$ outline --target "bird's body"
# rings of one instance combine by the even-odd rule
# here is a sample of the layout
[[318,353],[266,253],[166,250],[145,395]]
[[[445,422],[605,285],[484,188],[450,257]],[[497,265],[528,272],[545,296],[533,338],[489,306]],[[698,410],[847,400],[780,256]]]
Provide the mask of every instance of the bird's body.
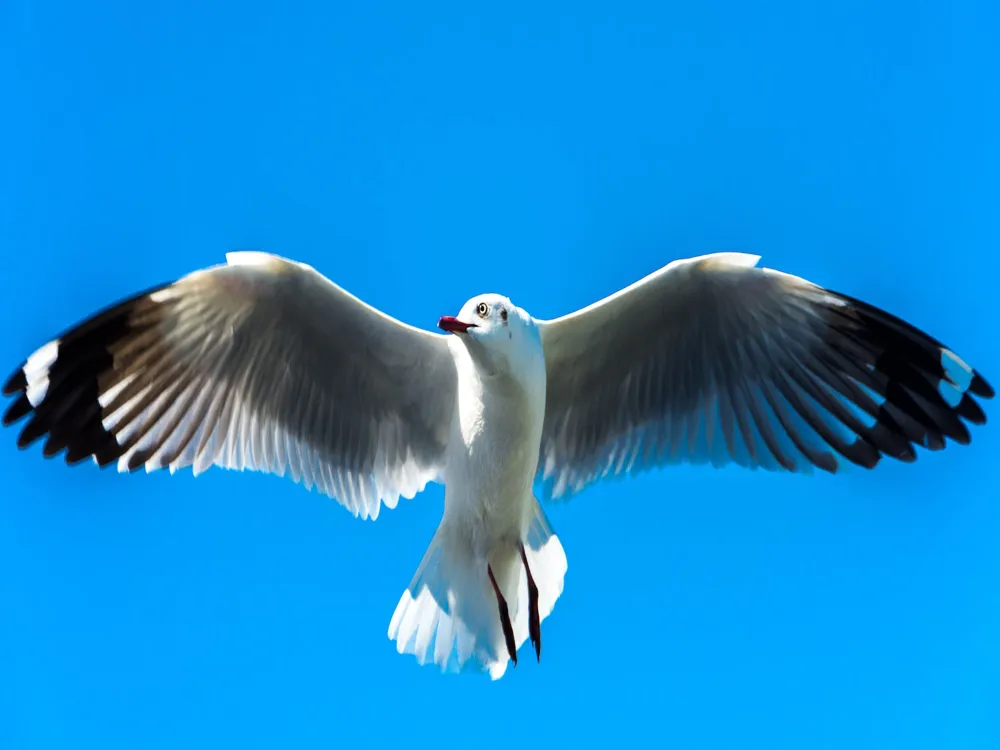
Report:
[[[478,623],[485,634],[478,659],[498,677],[506,667],[506,642],[501,621],[497,617],[497,605],[489,574],[491,573],[509,610],[515,645],[511,659],[527,633],[523,616],[528,607],[526,566],[522,565],[521,546],[527,543],[532,523],[544,524],[544,515],[533,494],[545,407],[545,358],[535,322],[505,299],[492,295],[512,319],[522,323],[523,345],[517,352],[518,367],[503,366],[501,363],[483,361],[456,336],[448,342],[457,373],[456,401],[444,460],[442,481],[445,483],[444,513],[432,547],[440,546],[438,564],[443,566],[438,597],[443,603],[452,594],[448,606],[464,607],[461,620]],[[426,600],[426,610],[403,620],[418,585],[428,586],[430,572],[424,567],[415,579],[415,585],[403,596],[393,622],[417,631],[423,623],[442,617],[443,610],[436,601]],[[544,591],[551,593],[552,605],[562,588],[562,576],[566,570],[565,557],[554,535],[548,552],[562,558],[532,573],[545,575]],[[460,645],[456,636],[455,652],[464,663],[471,639]],[[428,647],[418,640],[411,650],[422,660]],[[408,639],[399,637],[399,627],[390,627],[390,636],[404,647]],[[529,561],[541,550],[528,544],[526,551]],[[423,624],[425,634],[433,632],[431,626]],[[453,626],[444,626],[452,634]]]
[[526,366],[515,372],[502,372],[491,375],[479,370],[465,346],[456,337],[449,342],[456,364],[458,386],[444,469],[445,497],[444,523],[469,544],[471,553],[483,558],[502,539],[515,542],[521,538],[531,516],[532,490],[538,459],[545,405],[545,380],[544,357],[539,339],[534,336],[524,358]]
[[89,458],[122,471],[220,467],[268,471],[317,488],[365,519],[436,480],[445,484],[444,516],[390,621],[389,632],[399,651],[452,672],[480,668],[499,678],[529,638],[540,659],[542,625],[562,591],[567,557],[537,498],[569,497],[596,481],[680,462],[727,464],[794,472],[837,471],[845,462],[871,469],[885,456],[914,462],[918,448],[934,451],[971,440],[968,425],[987,421],[978,401],[995,395],[985,379],[937,339],[877,307],[787,274],[756,267],[757,256],[723,253],[674,262],[598,303],[555,320],[539,320],[498,294],[470,298],[456,317],[440,318],[441,335],[410,327],[372,308],[304,265],[266,253],[230,253],[227,264],[198,271],[110,306],[37,349],[9,378],[2,393],[16,397],[3,416],[4,425],[29,417],[18,435],[21,448],[44,437],[44,456],[64,454],[68,464]]

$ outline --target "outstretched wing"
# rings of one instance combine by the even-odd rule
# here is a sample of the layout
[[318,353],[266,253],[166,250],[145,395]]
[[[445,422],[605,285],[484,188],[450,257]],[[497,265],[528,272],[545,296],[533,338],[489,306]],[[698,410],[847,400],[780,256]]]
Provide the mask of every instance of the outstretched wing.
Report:
[[120,470],[192,467],[197,474],[212,465],[285,474],[338,500],[357,516],[376,518],[382,502],[393,508],[400,496],[411,497],[438,476],[454,402],[455,370],[444,336],[408,327],[363,303],[305,265],[263,253],[229,253],[228,264],[206,269],[120,302],[86,320],[36,351],[9,379],[2,393],[17,396],[2,418],[6,426],[28,415],[17,442],[22,448],[44,436],[44,456],[65,452],[67,464],[92,457],[101,467],[116,462]]
[[971,439],[965,422],[982,425],[987,419],[974,397],[991,398],[995,393],[985,380],[949,349],[917,328],[871,305],[783,273],[756,267],[758,256],[722,253],[674,262],[633,285],[576,313],[551,321],[539,321],[547,368],[547,396],[539,469],[549,496],[568,495],[603,477],[681,461],[697,461],[799,471],[815,466],[834,473],[845,460],[871,469],[885,454],[904,461],[916,460],[914,445],[937,451],[950,439],[965,444]]

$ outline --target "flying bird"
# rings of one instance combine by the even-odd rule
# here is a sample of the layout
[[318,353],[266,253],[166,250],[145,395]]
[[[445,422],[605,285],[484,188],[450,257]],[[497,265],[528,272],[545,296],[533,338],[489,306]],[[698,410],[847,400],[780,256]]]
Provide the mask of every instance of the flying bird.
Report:
[[949,441],[970,443],[968,424],[983,425],[987,419],[978,401],[995,395],[983,377],[935,338],[881,309],[797,277],[757,266],[759,255],[720,253],[676,261],[589,307],[553,320],[538,320],[500,294],[480,294],[438,322],[439,333],[413,328],[369,306],[306,265],[263,252],[233,252],[224,265],[210,267],[120,301],[69,329],[34,352],[8,379],[2,393],[13,397],[2,423],[23,422],[17,442],[23,448],[44,437],[43,455],[63,454],[68,465],[88,459],[123,471],[192,468],[195,475],[213,466],[269,472],[320,490],[360,517],[373,519],[436,480],[446,486],[443,518],[391,618],[388,633],[399,651],[448,671],[486,671],[497,680],[529,638],[537,659],[541,654],[541,626],[563,590],[567,559],[538,499],[568,498],[597,480],[685,461],[794,472],[835,471],[848,463],[871,469],[885,456],[912,463],[919,447],[936,452]]

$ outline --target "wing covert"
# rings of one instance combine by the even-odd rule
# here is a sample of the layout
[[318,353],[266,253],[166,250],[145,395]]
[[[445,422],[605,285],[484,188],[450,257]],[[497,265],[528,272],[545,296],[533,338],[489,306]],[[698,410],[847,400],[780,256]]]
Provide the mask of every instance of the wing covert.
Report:
[[197,474],[212,465],[284,475],[337,499],[357,516],[376,518],[382,502],[393,508],[400,496],[411,497],[438,475],[454,398],[455,371],[443,336],[409,327],[363,303],[305,265],[266,253],[229,253],[228,264],[197,271],[171,283],[131,297],[97,313],[39,349],[5,383],[3,394],[18,396],[4,415],[4,425],[30,415],[19,435],[21,448],[43,437],[46,457],[64,452],[68,464],[92,457],[100,465],[117,464],[121,471],[192,468]]
[[548,496],[570,495],[598,479],[683,461],[800,472],[816,467],[833,473],[846,462],[872,469],[885,454],[904,461],[916,460],[915,445],[938,451],[949,441],[969,443],[967,423],[984,424],[987,418],[976,400],[994,397],[989,384],[952,351],[921,330],[876,307],[788,274],[755,267],[759,257],[735,253],[720,253],[675,262],[587,308],[555,320],[539,321],[547,368],[547,399],[538,470]]

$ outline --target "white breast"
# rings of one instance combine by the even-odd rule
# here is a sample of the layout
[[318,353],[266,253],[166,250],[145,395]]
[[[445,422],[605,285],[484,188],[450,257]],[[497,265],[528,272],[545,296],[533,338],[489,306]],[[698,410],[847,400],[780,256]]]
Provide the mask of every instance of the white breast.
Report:
[[544,410],[544,371],[524,373],[518,380],[481,378],[464,347],[455,347],[458,376],[457,406],[452,427],[444,478],[446,487],[444,523],[466,538],[476,554],[485,556],[501,537],[519,541],[530,522],[532,493],[531,487],[537,466]]

